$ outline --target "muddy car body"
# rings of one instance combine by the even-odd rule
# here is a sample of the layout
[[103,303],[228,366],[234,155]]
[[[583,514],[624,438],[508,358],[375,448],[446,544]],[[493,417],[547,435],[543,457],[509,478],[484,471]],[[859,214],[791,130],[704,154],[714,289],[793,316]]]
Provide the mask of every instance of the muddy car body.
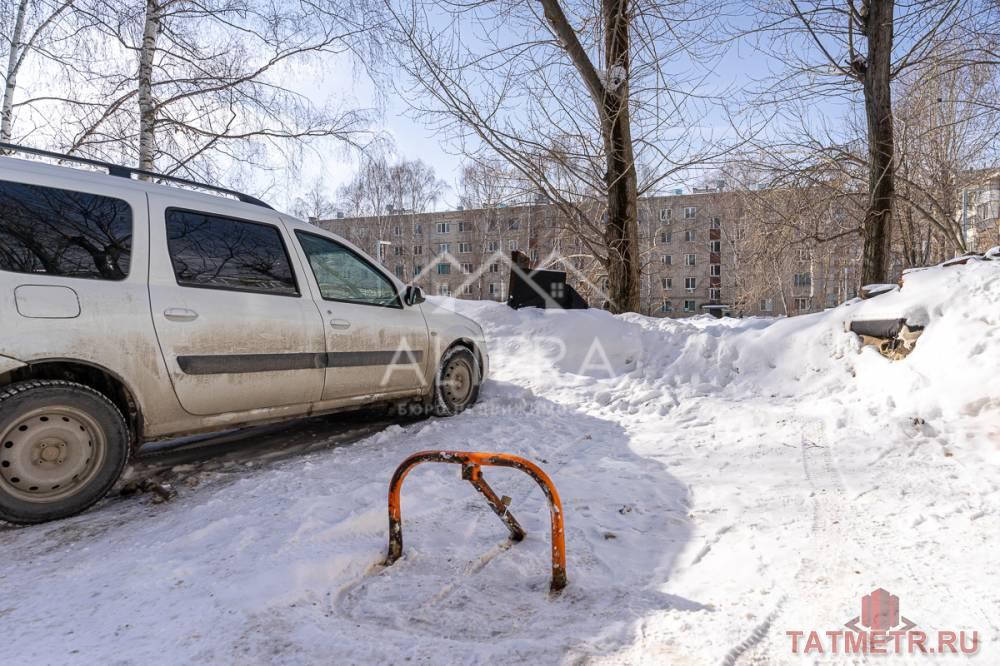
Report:
[[5,157],[0,159],[0,311],[4,325],[0,337],[0,519],[33,523],[76,513],[94,503],[113,486],[134,448],[147,441],[386,403],[425,405],[442,415],[457,413],[474,402],[488,363],[482,331],[473,321],[423,302],[419,289],[406,286],[346,240],[278,212],[248,197],[242,200],[100,172]]

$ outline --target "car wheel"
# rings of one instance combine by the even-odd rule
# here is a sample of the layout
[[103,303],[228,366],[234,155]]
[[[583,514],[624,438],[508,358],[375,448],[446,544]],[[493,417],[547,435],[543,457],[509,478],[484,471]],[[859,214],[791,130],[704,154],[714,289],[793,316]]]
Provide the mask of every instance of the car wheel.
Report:
[[104,395],[86,386],[62,380],[32,380],[11,385],[0,391],[0,519],[16,523],[37,523],[71,516],[88,508],[104,496],[118,479],[127,462],[130,450],[130,434],[124,418],[119,409]]
[[474,404],[478,399],[481,380],[481,372],[477,357],[468,348],[455,346],[446,351],[441,360],[435,380],[435,390],[434,411],[437,416],[451,416],[459,414]]

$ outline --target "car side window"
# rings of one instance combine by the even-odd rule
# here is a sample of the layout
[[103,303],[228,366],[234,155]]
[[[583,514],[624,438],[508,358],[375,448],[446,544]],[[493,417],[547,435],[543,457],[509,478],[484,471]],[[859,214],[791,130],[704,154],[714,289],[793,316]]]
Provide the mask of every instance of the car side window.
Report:
[[5,181],[0,181],[0,270],[20,273],[41,274],[63,277],[105,280],[124,280],[129,273],[133,228],[132,210],[128,202],[108,197],[48,187]]
[[182,286],[241,291],[297,297],[299,291],[285,245],[276,226],[188,210],[168,209],[165,216],[168,248],[177,283]]
[[341,244],[326,238],[297,230],[296,235],[307,257],[319,287],[322,297],[327,300],[342,301],[388,307],[402,307],[396,289],[389,279],[361,257]]

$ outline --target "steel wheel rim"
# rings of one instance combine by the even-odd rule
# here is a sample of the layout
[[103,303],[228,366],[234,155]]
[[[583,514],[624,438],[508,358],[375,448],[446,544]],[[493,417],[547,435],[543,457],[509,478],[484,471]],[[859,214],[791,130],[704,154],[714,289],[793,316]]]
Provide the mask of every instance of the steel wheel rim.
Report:
[[93,479],[102,467],[107,453],[107,439],[103,430],[94,418],[82,410],[67,406],[49,406],[33,410],[19,417],[0,436],[0,486],[9,495],[21,500],[36,503],[51,503],[72,496]]
[[456,407],[464,406],[469,400],[473,391],[473,372],[471,367],[465,359],[452,359],[445,368],[442,377],[443,390],[446,400],[452,405]]

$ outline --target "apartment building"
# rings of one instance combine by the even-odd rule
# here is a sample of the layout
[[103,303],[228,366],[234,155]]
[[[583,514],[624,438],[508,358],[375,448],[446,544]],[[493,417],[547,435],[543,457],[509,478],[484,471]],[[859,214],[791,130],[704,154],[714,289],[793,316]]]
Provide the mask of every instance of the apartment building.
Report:
[[[742,194],[719,188],[644,198],[639,207],[639,232],[642,263],[641,312],[650,316],[684,317],[702,314],[745,316],[750,315],[794,315],[822,310],[855,295],[856,264],[860,254],[848,243],[826,244],[814,250],[805,239],[785,238],[786,248],[767,261],[747,259],[762,246],[756,226],[746,218]],[[510,253],[517,249],[529,255],[534,266],[567,271],[570,283],[596,308],[605,304],[606,276],[581,237],[568,226],[554,205],[539,204],[414,214],[402,210],[379,218],[342,218],[315,222],[320,226],[348,238],[372,254],[402,280],[420,286],[426,293],[464,298],[506,301]]]
[[992,171],[979,173],[974,185],[963,189],[958,221],[967,240],[969,249],[981,252],[1000,244],[1000,172]]

